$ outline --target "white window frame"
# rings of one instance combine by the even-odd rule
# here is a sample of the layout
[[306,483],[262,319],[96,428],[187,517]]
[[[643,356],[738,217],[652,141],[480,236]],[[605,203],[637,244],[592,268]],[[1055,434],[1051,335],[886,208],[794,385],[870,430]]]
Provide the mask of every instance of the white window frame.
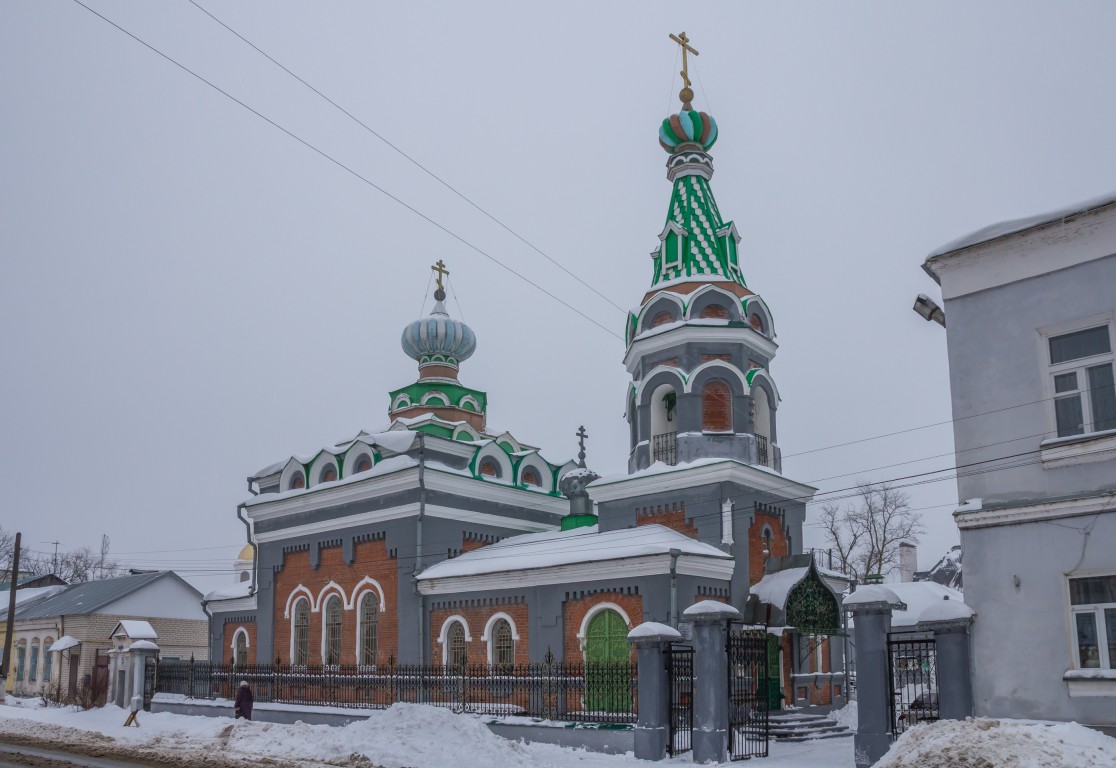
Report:
[[1075,669],[1099,669],[1095,667],[1083,667],[1080,656],[1080,647],[1077,637],[1077,614],[1093,614],[1095,619],[1100,665],[1099,670],[1116,671],[1116,659],[1109,658],[1109,647],[1107,635],[1107,628],[1104,621],[1105,609],[1116,610],[1116,602],[1072,606],[1071,598],[1070,582],[1075,579],[1116,577],[1114,572],[1089,573],[1078,573],[1066,578],[1067,601],[1070,609],[1069,628],[1072,646],[1072,657]]
[[[1039,333],[1041,350],[1040,359],[1044,362],[1043,394],[1049,404],[1046,409],[1048,432],[1052,439],[1072,440],[1077,439],[1086,439],[1099,433],[1093,429],[1092,404],[1088,388],[1087,369],[1106,363],[1113,366],[1116,374],[1116,338],[1113,313],[1109,312],[1041,329]],[[1105,326],[1109,335],[1110,352],[1054,364],[1050,360],[1050,340],[1056,337],[1101,326]],[[1078,395],[1081,402],[1083,429],[1081,434],[1058,438],[1058,431],[1055,401],[1061,395],[1055,391],[1055,376],[1071,372],[1077,373]]]

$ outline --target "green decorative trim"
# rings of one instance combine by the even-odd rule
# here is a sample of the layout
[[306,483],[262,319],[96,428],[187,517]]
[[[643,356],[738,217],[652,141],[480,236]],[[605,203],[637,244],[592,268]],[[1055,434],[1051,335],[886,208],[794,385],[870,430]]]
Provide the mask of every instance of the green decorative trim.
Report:
[[787,598],[785,614],[787,625],[792,626],[799,632],[814,634],[840,634],[839,608],[837,598],[821,579],[812,564],[802,581],[792,588]]
[[418,431],[452,440],[453,438],[453,429],[442,425],[428,422],[413,427],[412,431]]
[[598,517],[592,514],[578,515],[569,514],[562,518],[560,526],[560,531],[567,531],[582,527],[592,526],[598,524]]
[[[684,279],[733,282],[747,288],[745,280],[739,265],[736,241],[732,234],[732,221],[723,221],[708,180],[698,175],[685,175],[675,179],[666,222],[664,226],[665,237],[654,261],[653,286],[663,282]],[[664,253],[678,255],[678,238],[682,238],[680,259],[664,259]],[[664,261],[670,261],[670,267],[665,266]]]
[[[443,393],[451,400],[445,407],[454,407],[474,413],[485,414],[487,406],[487,394],[482,391],[473,389],[449,382],[424,382],[420,381],[389,392],[389,402],[393,405],[399,395],[403,394],[407,396],[411,403],[409,407],[420,406],[423,396],[431,392]],[[480,409],[462,407],[461,403],[464,398],[470,396],[476,400]]]

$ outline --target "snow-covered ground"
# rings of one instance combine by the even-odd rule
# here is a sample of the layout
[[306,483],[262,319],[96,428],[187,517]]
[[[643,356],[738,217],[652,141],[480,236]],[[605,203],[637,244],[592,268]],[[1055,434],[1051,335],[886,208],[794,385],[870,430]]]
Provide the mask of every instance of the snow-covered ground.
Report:
[[[112,706],[89,711],[10,705],[0,707],[0,741],[43,738],[57,745],[107,757],[118,750],[131,759],[158,756],[184,766],[254,764],[281,766],[334,766],[401,768],[602,768],[647,765],[631,756],[612,756],[542,744],[526,744],[509,741],[490,733],[480,716],[460,715],[435,707],[401,704],[373,713],[370,719],[342,727],[237,721],[227,718],[140,713],[141,727],[124,729],[125,711]],[[977,719],[964,722],[946,721],[920,725],[904,733],[876,768],[1116,768],[1116,740],[1075,724],[1041,724],[1004,720]],[[853,738],[790,744],[771,742],[771,757],[753,765],[757,768],[854,768]],[[855,704],[834,715],[840,723],[856,726]],[[686,754],[666,762],[673,765],[692,764],[692,755]],[[219,755],[223,762],[209,762]]]
[[[189,756],[218,752],[225,757],[251,761],[268,758],[286,765],[382,766],[386,768],[581,768],[620,768],[647,764],[630,756],[606,755],[542,744],[523,744],[500,738],[487,729],[483,717],[457,714],[435,707],[397,703],[389,709],[376,712],[367,720],[340,727],[298,723],[290,725],[206,717],[140,713],[140,728],[122,728],[127,712],[113,706],[87,711],[0,705],[0,742],[7,737],[46,737],[58,745],[89,743],[89,732],[103,735],[96,740],[102,756],[113,740],[122,747],[148,750],[180,759],[184,765],[198,765]],[[762,762],[762,768],[853,768],[852,739],[794,744],[771,743],[771,757]],[[668,762],[675,764],[693,764],[688,753]]]

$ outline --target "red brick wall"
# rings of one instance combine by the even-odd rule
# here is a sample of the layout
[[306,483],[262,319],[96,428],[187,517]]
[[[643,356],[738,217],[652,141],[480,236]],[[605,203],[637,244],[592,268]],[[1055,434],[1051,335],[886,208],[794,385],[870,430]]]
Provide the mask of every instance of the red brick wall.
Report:
[[768,525],[772,532],[771,556],[784,556],[789,555],[789,544],[779,515],[756,511],[754,517],[754,523],[750,526],[748,536],[749,562],[749,586],[753,585],[763,577],[765,558],[763,552],[764,544],[762,536],[763,528]]
[[713,380],[706,383],[702,389],[701,399],[702,407],[702,431],[728,432],[733,428],[732,399],[732,392],[727,384],[718,380]]
[[692,521],[687,519],[685,509],[685,502],[679,503],[670,504],[639,508],[636,511],[637,525],[658,524],[665,526],[692,538],[697,538],[698,532]]
[[[289,596],[300,584],[306,587],[317,602],[319,592],[332,580],[345,592],[345,602],[351,600],[357,584],[366,577],[374,578],[384,590],[385,605],[378,618],[377,635],[377,663],[386,663],[390,655],[398,656],[398,612],[395,600],[397,593],[396,559],[389,556],[385,542],[381,540],[356,543],[354,550],[354,564],[348,565],[343,562],[343,549],[340,545],[321,549],[319,569],[310,567],[309,550],[284,554],[283,567],[275,576],[274,657],[278,656],[286,663],[290,663],[290,641],[293,616],[283,616]],[[354,603],[353,608],[342,610],[341,664],[358,664],[356,641],[359,604]],[[321,651],[325,601],[332,592],[326,592],[317,611],[310,614],[309,641],[309,664],[322,664]]]
[[631,622],[631,628],[643,623],[642,600],[641,595],[631,595],[614,592],[602,592],[579,599],[569,600],[564,603],[564,619],[565,657],[567,661],[579,661],[583,658],[580,642],[577,636],[586,615],[593,606],[602,603],[612,603],[623,609],[627,614]]
[[443,624],[451,616],[458,615],[465,619],[468,630],[466,640],[466,654],[470,663],[488,663],[488,645],[482,638],[486,624],[494,614],[505,613],[512,618],[519,639],[515,641],[514,656],[516,664],[525,664],[531,661],[528,652],[528,629],[529,613],[527,604],[522,602],[511,604],[496,604],[485,606],[477,606],[438,608],[431,611],[430,634],[431,634],[430,659],[431,663],[440,664],[443,658],[443,645],[439,640]]
[[256,625],[254,621],[242,623],[228,623],[224,625],[224,634],[220,661],[227,663],[231,661],[233,657],[232,643],[234,634],[241,628],[245,629],[248,641],[247,654],[247,664],[266,663],[267,659],[257,663]]

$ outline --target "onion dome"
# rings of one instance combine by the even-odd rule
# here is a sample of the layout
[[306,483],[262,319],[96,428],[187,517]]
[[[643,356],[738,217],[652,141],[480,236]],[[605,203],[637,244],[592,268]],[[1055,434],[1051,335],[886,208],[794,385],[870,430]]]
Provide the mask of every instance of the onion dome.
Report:
[[715,119],[706,113],[683,108],[680,112],[663,120],[659,130],[659,141],[664,150],[671,154],[686,150],[708,151],[718,139],[718,129]]
[[420,371],[427,366],[447,367],[456,371],[461,363],[472,355],[476,348],[476,336],[470,327],[463,322],[450,317],[444,307],[445,291],[441,287],[435,291],[436,302],[433,310],[429,316],[410,323],[403,331],[401,342],[404,352],[419,363]]

